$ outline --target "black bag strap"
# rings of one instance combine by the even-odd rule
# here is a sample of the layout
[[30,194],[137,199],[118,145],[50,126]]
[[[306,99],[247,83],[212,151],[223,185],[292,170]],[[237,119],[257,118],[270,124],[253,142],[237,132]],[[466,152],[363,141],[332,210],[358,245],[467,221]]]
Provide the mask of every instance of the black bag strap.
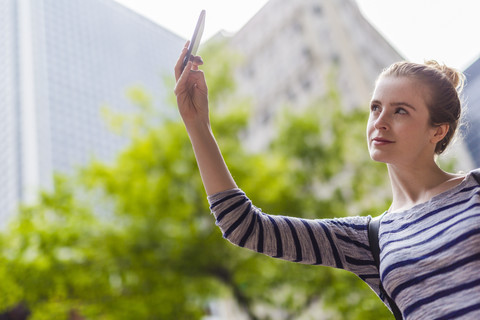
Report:
[[[380,270],[380,257],[379,238],[378,238],[380,222],[383,214],[375,218],[371,219],[368,225],[368,232],[369,244],[378,270]],[[396,304],[385,291],[382,284],[380,279],[380,293],[384,295],[388,302],[395,319],[400,320],[402,319],[402,315],[397,305]]]
[[472,171],[472,175],[479,185],[480,185],[480,171]]

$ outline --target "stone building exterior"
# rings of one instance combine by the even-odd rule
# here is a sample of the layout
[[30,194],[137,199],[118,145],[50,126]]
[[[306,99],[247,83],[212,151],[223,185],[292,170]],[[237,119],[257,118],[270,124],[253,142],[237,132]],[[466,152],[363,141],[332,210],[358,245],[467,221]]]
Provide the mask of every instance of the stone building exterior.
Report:
[[0,115],[0,226],[14,213],[19,202],[29,202],[34,199],[39,188],[47,188],[51,185],[53,172],[70,172],[75,167],[86,163],[94,157],[106,161],[112,160],[126,144],[125,139],[111,132],[102,117],[101,110],[106,105],[117,111],[131,110],[132,104],[126,97],[126,90],[137,85],[148,91],[161,106],[169,89],[165,88],[162,76],[170,73],[185,40],[112,0],[0,0]]
[[[232,36],[230,43],[241,55],[243,63],[237,74],[237,83],[241,92],[254,98],[254,116],[252,127],[265,131],[254,135],[270,138],[272,131],[268,124],[278,108],[285,105],[301,108],[324,95],[332,84],[341,94],[343,106],[347,109],[368,106],[375,80],[382,69],[394,62],[403,59],[377,31],[363,17],[355,1],[351,0],[270,0],[240,31]],[[263,140],[252,139],[253,149],[261,147]]]
[[480,58],[479,58],[467,68],[464,72],[466,76],[466,84],[464,93],[464,97],[466,104],[466,110],[464,119],[465,125],[463,132],[465,142],[472,158],[473,165],[476,167],[480,167]]

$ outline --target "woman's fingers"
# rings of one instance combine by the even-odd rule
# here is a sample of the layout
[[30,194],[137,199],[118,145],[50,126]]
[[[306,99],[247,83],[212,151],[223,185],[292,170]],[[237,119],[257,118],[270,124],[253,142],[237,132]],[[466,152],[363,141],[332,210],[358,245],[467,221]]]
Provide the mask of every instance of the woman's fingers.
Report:
[[193,70],[197,71],[198,69],[199,71],[198,67],[199,65],[203,65],[204,62],[203,61],[201,57],[199,56],[195,56],[190,59],[193,61]]
[[[200,90],[206,92],[207,90],[206,84],[203,72],[198,69],[199,65],[203,65],[204,62],[200,56],[192,56],[183,70],[183,62],[188,46],[188,42],[187,42],[177,63],[175,67],[175,74],[177,83],[174,91],[177,95],[187,89],[187,82],[189,77],[192,77],[192,81],[198,86]],[[201,75],[196,75],[195,73],[199,73]]]
[[197,85],[197,89],[199,89],[202,93],[207,94],[208,90],[206,82],[205,75],[202,70],[199,70],[195,72],[198,76],[196,84]]
[[200,57],[202,56],[194,56],[192,59],[194,64],[199,65],[203,65],[204,63],[202,58]]
[[181,71],[179,78],[178,76],[177,81],[174,91],[176,95],[177,95],[183,91],[185,90],[189,75],[192,68],[193,62],[191,61],[189,61],[186,66],[182,73]]
[[190,41],[187,41],[184,46],[182,50],[181,54],[178,59],[174,68],[176,80],[178,81],[178,80],[182,73],[183,63],[184,60],[187,52]]
[[199,70],[198,66],[204,63],[200,56],[191,56],[184,69],[183,67],[183,63],[187,54],[190,41],[187,41],[184,46],[174,68],[176,81],[176,85],[174,91],[177,96],[183,93],[187,90],[191,90],[186,86],[192,86],[188,84],[188,79],[192,78],[191,80],[192,84],[203,92],[207,92],[206,84],[203,72]]

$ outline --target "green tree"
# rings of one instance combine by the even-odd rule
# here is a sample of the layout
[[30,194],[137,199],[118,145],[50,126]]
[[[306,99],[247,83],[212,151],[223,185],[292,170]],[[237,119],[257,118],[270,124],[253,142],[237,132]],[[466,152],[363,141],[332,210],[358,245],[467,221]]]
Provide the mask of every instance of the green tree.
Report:
[[[32,319],[67,319],[70,310],[77,310],[87,319],[201,319],[208,311],[208,303],[214,299],[231,298],[253,319],[314,319],[308,314],[320,307],[328,311],[332,319],[355,319],[388,318],[389,312],[367,286],[354,276],[342,271],[275,260],[231,245],[223,239],[211,216],[187,134],[179,118],[154,115],[148,95],[135,88],[129,95],[141,112],[135,117],[119,118],[110,114],[110,120],[132,139],[131,145],[111,164],[95,162],[82,169],[76,177],[56,177],[54,190],[41,193],[38,204],[23,208],[20,215],[0,237],[0,308],[4,309],[23,301],[32,309]],[[266,150],[255,154],[244,149],[240,137],[249,120],[248,99],[236,97],[234,83],[231,77],[232,55],[222,44],[214,44],[203,53],[205,61],[216,61],[204,67],[209,84],[213,126],[227,162],[237,182],[259,207],[272,214],[290,214],[308,218],[338,217],[352,213],[377,215],[385,205],[384,198],[370,195],[372,185],[381,190],[386,179],[378,165],[371,162],[366,151],[363,135],[366,116],[362,111],[341,112],[339,96],[333,91],[301,112],[282,111],[278,119],[277,136]]]

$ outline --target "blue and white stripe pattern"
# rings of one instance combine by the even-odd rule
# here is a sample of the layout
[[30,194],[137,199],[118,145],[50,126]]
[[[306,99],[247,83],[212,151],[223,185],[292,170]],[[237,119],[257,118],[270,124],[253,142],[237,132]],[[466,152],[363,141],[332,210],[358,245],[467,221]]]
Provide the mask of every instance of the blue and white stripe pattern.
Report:
[[480,319],[480,187],[470,172],[462,183],[428,201],[403,212],[387,213],[383,218],[379,229],[380,257],[380,274],[376,267],[370,250],[367,231],[370,216],[310,220],[283,216],[269,215],[256,208],[240,189],[232,189],[208,197],[212,211],[225,238],[235,244],[273,257],[306,264],[330,266],[351,271],[362,279],[379,295],[380,277],[386,291],[395,301],[402,312],[404,319]]

